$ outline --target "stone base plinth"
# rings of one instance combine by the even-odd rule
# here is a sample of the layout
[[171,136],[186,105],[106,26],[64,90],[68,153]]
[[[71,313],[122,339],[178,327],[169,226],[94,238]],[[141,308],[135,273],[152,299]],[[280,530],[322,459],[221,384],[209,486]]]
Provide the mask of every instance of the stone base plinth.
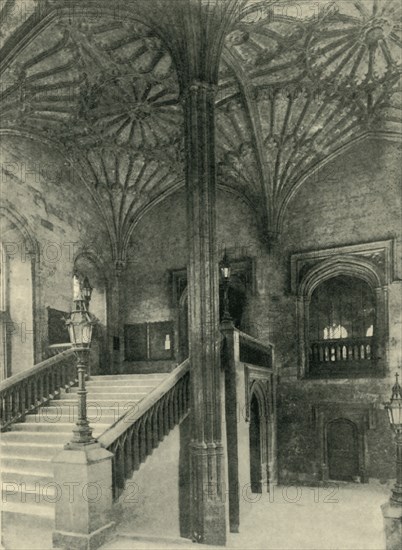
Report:
[[402,547],[402,505],[395,504],[390,501],[381,506],[384,520],[384,526],[386,542],[386,550],[400,550]]
[[112,503],[112,453],[102,448],[99,443],[85,445],[80,448],[66,449],[61,452],[53,459],[54,477],[58,497],[56,503],[55,528],[53,535],[53,547],[66,548],[77,550],[94,550],[103,544],[113,531],[114,525],[111,521]]
[[58,531],[53,531],[53,548],[65,548],[71,550],[95,550],[102,546],[105,542],[111,538],[115,531],[115,522],[110,522],[110,523],[87,535],[74,533],[69,533]]

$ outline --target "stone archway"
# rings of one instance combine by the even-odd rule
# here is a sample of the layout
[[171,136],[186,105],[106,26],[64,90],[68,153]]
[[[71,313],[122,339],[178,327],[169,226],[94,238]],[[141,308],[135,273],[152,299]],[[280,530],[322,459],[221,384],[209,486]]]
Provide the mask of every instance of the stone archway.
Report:
[[37,282],[39,256],[37,243],[26,219],[21,215],[6,206],[0,205],[0,318],[1,322],[0,333],[0,380],[27,370],[41,360],[40,332],[40,301],[35,291],[34,282]]
[[270,440],[270,422],[269,407],[267,403],[267,396],[263,386],[255,380],[251,388],[248,409],[249,433],[250,473],[250,483],[252,492],[257,493],[263,492],[265,486],[268,491],[270,474],[269,470],[270,452],[270,446],[273,444]]

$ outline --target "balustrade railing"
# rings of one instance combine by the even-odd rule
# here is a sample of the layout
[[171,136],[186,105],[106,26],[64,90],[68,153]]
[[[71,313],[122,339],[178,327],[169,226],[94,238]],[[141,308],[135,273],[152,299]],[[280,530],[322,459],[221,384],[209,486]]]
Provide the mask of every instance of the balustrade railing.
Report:
[[113,495],[114,500],[118,499],[124,489],[126,482],[158,445],[171,429],[181,421],[187,413],[190,405],[189,366],[189,360],[182,362],[166,379],[140,402],[131,408],[99,437],[99,442],[114,455],[112,463]]
[[27,413],[34,412],[40,407],[56,397],[62,389],[67,389],[74,385],[77,381],[76,361],[73,349],[67,349],[25,371],[10,377],[0,384],[0,419],[1,431],[6,431],[11,424],[24,420]]
[[374,359],[374,351],[373,338],[369,337],[360,337],[362,338],[344,339],[336,339],[311,342],[310,353],[310,357],[312,364],[324,363],[347,362],[366,361]]

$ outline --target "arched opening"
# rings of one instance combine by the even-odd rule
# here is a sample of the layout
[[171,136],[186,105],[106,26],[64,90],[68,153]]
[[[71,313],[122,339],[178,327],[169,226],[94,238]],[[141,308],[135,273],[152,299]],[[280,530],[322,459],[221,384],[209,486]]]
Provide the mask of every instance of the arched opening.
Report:
[[329,374],[343,371],[347,374],[371,368],[372,363],[376,356],[376,301],[374,292],[367,282],[360,278],[347,275],[338,275],[324,281],[316,287],[312,294],[309,310],[309,344],[310,374]]
[[262,493],[262,447],[261,418],[260,406],[256,395],[253,393],[250,403],[250,417],[249,430],[250,452],[250,479],[251,489],[253,493]]
[[33,241],[27,231],[23,220],[18,219],[9,211],[2,208],[0,222],[0,307],[1,327],[0,336],[1,340],[0,355],[1,380],[32,367],[35,361],[35,329],[33,312],[34,304],[33,280],[36,257],[36,249]]
[[[244,290],[238,286],[230,285],[228,292],[229,304],[229,311],[231,316],[233,320],[234,326],[239,329],[242,329],[243,319],[244,310],[246,302],[246,298]],[[220,320],[222,320],[224,311],[224,292],[223,285],[220,285],[219,294],[219,314]]]
[[90,313],[95,317],[96,323],[94,327],[91,350],[90,370],[91,374],[105,374],[109,373],[109,356],[107,330],[107,287],[105,278],[102,269],[93,258],[85,254],[81,254],[76,257],[74,264],[74,270],[82,278],[87,277],[93,289],[89,309]]
[[359,476],[359,460],[358,437],[358,431],[356,425],[352,422],[346,419],[338,419],[329,423],[327,427],[327,450],[329,478],[333,480],[344,481],[356,481]]

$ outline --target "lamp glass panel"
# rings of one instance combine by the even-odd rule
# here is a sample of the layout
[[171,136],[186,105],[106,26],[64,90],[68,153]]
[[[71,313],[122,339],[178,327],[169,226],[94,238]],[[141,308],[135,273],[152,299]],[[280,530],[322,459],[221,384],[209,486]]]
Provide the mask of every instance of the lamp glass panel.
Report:
[[225,266],[223,267],[222,268],[222,274],[224,278],[225,279],[229,279],[230,275],[230,268],[226,266]]

